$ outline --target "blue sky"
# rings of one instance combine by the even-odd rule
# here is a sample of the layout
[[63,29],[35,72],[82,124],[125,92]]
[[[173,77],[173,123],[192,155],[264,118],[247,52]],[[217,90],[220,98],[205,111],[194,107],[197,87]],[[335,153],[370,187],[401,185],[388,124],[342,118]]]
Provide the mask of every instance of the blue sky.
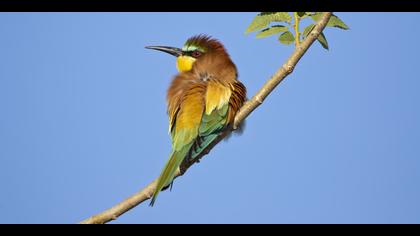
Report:
[[[159,175],[170,151],[165,99],[167,86],[176,71],[174,57],[143,48],[148,45],[181,46],[188,37],[205,32],[223,41],[239,70],[240,77],[251,97],[286,59],[293,49],[277,43],[276,38],[255,39],[254,35],[244,35],[245,29],[256,13],[0,13],[0,212],[0,223],[75,223],[114,204],[140,189]],[[114,223],[420,223],[420,115],[419,46],[416,40],[420,34],[419,13],[336,13],[351,27],[349,31],[327,28],[325,32],[330,45],[329,52],[316,43],[312,46],[293,72],[247,120],[245,133],[220,144],[200,163],[191,168],[185,176],[176,180],[172,192],[161,193],[154,208],[144,204],[122,216]]]

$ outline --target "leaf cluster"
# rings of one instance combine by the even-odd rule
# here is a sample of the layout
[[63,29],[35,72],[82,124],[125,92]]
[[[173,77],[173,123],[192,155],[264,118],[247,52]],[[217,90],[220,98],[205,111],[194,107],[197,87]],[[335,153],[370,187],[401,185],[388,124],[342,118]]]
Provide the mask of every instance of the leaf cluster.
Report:
[[[253,32],[260,31],[256,34],[256,38],[264,38],[269,36],[278,35],[279,42],[286,45],[290,45],[294,42],[299,43],[309,35],[322,15],[322,12],[296,12],[292,13],[284,12],[262,12],[255,16],[245,32],[247,34]],[[333,27],[346,30],[350,29],[339,17],[333,14],[327,24],[327,27]],[[322,32],[317,39],[324,49],[329,49],[328,42],[323,32]],[[312,22],[304,28],[302,32],[299,31],[299,25],[304,18],[312,19]]]

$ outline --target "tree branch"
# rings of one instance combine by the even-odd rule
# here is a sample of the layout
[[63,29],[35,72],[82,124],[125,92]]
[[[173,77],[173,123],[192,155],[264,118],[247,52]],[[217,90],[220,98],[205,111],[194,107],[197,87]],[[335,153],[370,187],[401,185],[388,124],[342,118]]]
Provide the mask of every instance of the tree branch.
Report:
[[[302,57],[326,26],[332,14],[331,12],[325,12],[311,32],[304,41],[297,46],[291,56],[287,60],[263,86],[250,100],[246,102],[236,115],[233,126],[228,129],[223,133],[214,141],[198,156],[193,160],[184,162],[175,174],[175,178],[183,175],[191,166],[205,155],[224,138],[235,129],[236,129],[243,120],[258,107],[262,104],[265,99],[276,87],[286,77],[293,72],[294,68]],[[147,200],[151,198],[156,187],[157,179],[155,180],[138,192],[129,197],[111,208],[110,208],[79,223],[84,224],[102,224],[116,219],[121,215]]]

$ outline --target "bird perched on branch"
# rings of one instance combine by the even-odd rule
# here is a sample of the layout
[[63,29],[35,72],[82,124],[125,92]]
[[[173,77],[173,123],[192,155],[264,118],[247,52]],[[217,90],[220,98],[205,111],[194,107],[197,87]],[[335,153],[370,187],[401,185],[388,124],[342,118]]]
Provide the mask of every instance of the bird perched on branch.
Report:
[[169,129],[172,139],[172,151],[168,160],[159,177],[150,205],[153,205],[160,191],[172,184],[175,173],[185,159],[193,159],[202,152],[228,127],[233,124],[235,115],[246,99],[246,88],[237,78],[237,69],[221,42],[206,35],[198,35],[188,39],[182,48],[163,46],[149,46],[145,48],[165,52],[176,57],[176,65],[179,72],[172,81],[167,93],[167,108],[169,119]]

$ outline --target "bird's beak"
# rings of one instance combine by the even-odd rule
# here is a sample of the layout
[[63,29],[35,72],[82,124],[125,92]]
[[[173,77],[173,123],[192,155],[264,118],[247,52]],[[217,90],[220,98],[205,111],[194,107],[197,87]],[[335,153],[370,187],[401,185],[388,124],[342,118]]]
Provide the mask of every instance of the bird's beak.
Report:
[[178,48],[165,46],[148,46],[144,47],[147,49],[151,49],[160,51],[165,52],[172,55],[176,57],[178,57],[182,55],[182,50]]

